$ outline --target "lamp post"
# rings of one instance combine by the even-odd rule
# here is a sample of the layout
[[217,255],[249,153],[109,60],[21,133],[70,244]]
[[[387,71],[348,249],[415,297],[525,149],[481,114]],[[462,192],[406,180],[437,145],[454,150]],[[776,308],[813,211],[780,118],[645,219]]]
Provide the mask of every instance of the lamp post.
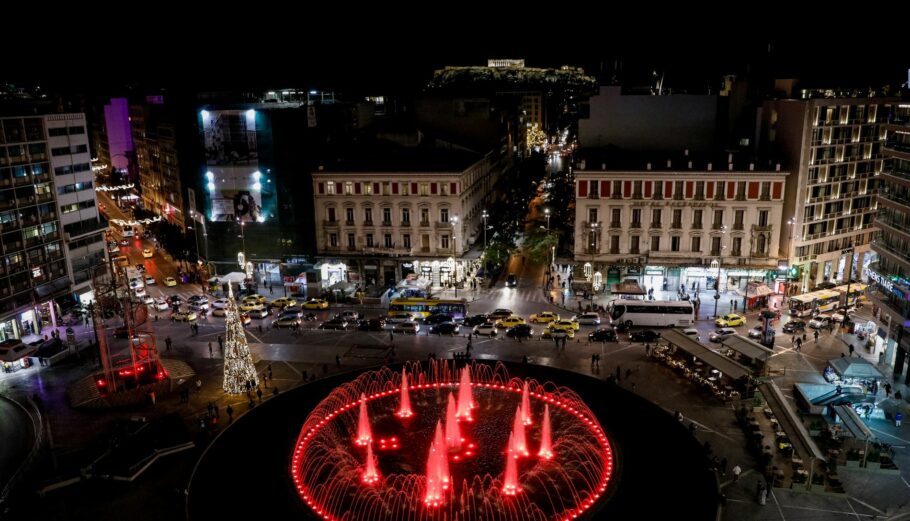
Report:
[[[452,225],[452,255],[453,260],[457,252],[457,238],[456,234],[458,221],[459,219],[457,215],[455,215],[450,218],[450,222]],[[450,275],[452,282],[454,288],[457,276],[457,268],[454,264],[458,261],[455,261],[452,268],[454,272]],[[457,298],[457,288],[455,288],[455,295]]]
[[551,213],[549,208],[546,208],[544,211],[546,218],[547,223],[546,228],[548,234],[550,230],[550,213]]
[[[195,248],[197,256],[197,261],[200,254],[199,249],[198,226],[187,226],[194,230],[195,240]],[[195,224],[196,218],[196,214],[194,210],[190,210],[190,216]]]
[[484,247],[484,251],[486,250],[487,246],[487,223],[489,215],[487,211],[483,209],[482,215],[483,225]]
[[[790,218],[787,222],[790,228],[789,238],[788,245],[788,274],[791,266],[794,264],[794,255],[795,249],[793,248],[794,230],[796,222],[796,216]],[[792,291],[788,284],[788,296]]]
[[714,316],[715,320],[717,318],[718,304],[720,297],[720,280],[723,255],[722,254],[724,246],[723,242],[723,238],[726,232],[726,226],[721,224],[721,242],[720,247],[716,253],[717,253],[719,257],[717,270],[717,274],[715,282],[715,293],[714,297],[715,301]]
[[848,307],[850,300],[850,287],[852,279],[852,273],[853,269],[855,248],[851,246],[849,249],[850,255],[850,259],[849,264],[847,267],[847,289],[846,294],[844,299],[843,316],[842,324],[847,321],[847,313]]

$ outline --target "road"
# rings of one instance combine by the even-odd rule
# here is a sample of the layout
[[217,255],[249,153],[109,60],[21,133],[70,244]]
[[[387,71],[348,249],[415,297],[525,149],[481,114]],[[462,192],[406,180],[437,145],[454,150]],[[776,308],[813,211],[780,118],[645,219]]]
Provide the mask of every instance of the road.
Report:
[[21,407],[4,396],[0,396],[0,440],[4,440],[0,445],[0,493],[2,493],[10,479],[11,479],[27,457],[35,439],[35,433],[29,416]]

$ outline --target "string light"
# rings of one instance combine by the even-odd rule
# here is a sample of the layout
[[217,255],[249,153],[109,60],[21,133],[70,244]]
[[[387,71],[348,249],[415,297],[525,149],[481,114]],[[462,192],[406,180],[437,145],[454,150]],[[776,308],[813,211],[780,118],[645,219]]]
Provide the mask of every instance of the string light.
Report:
[[236,303],[230,285],[229,286],[228,302],[225,308],[225,319],[226,329],[224,347],[224,371],[223,390],[229,394],[240,394],[247,391],[247,381],[254,387],[259,386],[258,375],[249,348],[244,328],[240,319]]

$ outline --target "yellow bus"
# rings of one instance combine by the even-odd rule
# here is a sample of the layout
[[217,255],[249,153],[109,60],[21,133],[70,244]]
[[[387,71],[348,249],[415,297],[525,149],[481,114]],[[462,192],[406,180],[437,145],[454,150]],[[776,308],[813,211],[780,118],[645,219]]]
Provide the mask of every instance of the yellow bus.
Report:
[[860,301],[865,300],[865,291],[868,285],[861,283],[851,283],[849,286],[849,295],[848,292],[848,286],[846,285],[838,286],[831,289],[839,293],[843,296],[839,305],[854,306]]
[[397,298],[390,301],[388,316],[392,317],[410,313],[416,316],[419,315],[426,317],[435,314],[447,314],[458,320],[463,320],[466,315],[467,306],[465,300],[461,299],[445,300],[434,298],[408,297],[410,298]]

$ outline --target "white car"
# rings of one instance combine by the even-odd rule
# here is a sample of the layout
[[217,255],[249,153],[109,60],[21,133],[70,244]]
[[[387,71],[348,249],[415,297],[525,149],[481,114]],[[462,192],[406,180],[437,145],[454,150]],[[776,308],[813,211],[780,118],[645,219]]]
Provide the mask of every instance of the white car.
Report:
[[155,298],[150,296],[151,295],[146,295],[142,300],[143,303],[149,306],[154,306],[156,300]]
[[808,322],[808,326],[815,329],[827,328],[832,321],[832,315],[822,314],[813,318]]
[[145,279],[146,286],[147,285],[154,285],[156,284],[156,280],[154,277],[150,276],[146,276]]
[[[839,323],[843,323],[845,319],[843,308],[831,314],[831,319],[835,322]],[[850,320],[855,313],[855,308],[848,308],[846,314],[846,319]]]
[[498,334],[494,324],[490,323],[485,323],[474,327],[473,332],[474,335],[481,335],[493,337]]
[[733,328],[725,327],[716,330],[710,333],[709,338],[710,342],[720,342],[729,337],[736,335],[737,331]]
[[583,325],[601,325],[601,319],[598,313],[589,312],[576,315],[573,317],[572,321],[576,322]]
[[167,301],[163,298],[154,298],[154,305],[153,307],[159,311],[166,311],[170,309],[170,306]]
[[212,307],[216,309],[221,309],[225,308],[228,304],[229,300],[225,298],[221,298],[216,300],[211,303]]
[[685,328],[684,330],[683,328],[683,333],[687,336],[697,341],[700,341],[699,331],[695,328]]
[[393,329],[393,333],[404,334],[417,334],[420,329],[420,325],[415,322],[403,322],[395,325]]
[[135,289],[141,287],[142,287],[143,284],[141,279],[137,277],[130,279],[129,286],[131,289]]
[[134,288],[134,292],[137,297],[142,297],[146,296],[146,292],[145,288],[140,286],[141,287],[138,287]]

